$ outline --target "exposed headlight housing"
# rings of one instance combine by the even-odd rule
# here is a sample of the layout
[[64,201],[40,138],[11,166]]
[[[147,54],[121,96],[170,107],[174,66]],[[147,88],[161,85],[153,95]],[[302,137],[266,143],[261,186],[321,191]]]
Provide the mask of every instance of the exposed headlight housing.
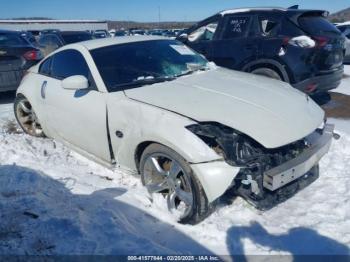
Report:
[[256,163],[263,155],[262,146],[258,143],[249,137],[231,128],[215,122],[206,122],[192,125],[185,127],[200,138],[218,154],[223,157],[229,165],[246,167],[251,163]]
[[245,168],[255,168],[262,165],[264,170],[280,164],[297,155],[306,147],[305,141],[303,139],[291,144],[275,149],[267,149],[250,137],[234,129],[215,122],[203,122],[185,127],[201,139],[217,153],[222,156],[229,165]]

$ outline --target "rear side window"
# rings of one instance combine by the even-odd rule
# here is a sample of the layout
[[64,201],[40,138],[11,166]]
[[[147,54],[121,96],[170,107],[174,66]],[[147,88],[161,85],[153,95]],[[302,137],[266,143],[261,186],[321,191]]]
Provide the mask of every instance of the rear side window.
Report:
[[279,23],[278,21],[270,18],[263,17],[259,17],[259,23],[261,34],[264,36],[275,36],[277,32]]
[[39,72],[41,74],[50,76],[48,75],[50,75],[51,63],[52,60],[51,57],[47,59],[40,65]]
[[226,25],[223,34],[222,38],[225,39],[230,39],[243,37],[247,36],[250,27],[251,17],[247,16],[232,16],[226,18],[225,25]]
[[84,57],[82,55],[79,51],[75,50],[65,50],[55,54],[52,59],[51,76],[58,79],[64,79],[71,76],[78,75],[82,75],[89,79],[90,77],[90,71]]
[[309,16],[304,16],[300,17],[298,21],[301,28],[309,34],[318,35],[326,33],[340,33],[340,31],[324,17],[315,15],[307,15]]
[[11,34],[4,33],[0,33],[0,46],[15,46],[28,45],[29,43],[23,38],[19,35],[11,33]]

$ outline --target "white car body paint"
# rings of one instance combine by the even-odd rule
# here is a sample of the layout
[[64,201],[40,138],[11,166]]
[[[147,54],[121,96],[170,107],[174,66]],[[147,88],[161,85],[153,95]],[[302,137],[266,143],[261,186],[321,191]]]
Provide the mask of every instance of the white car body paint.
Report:
[[[214,121],[231,127],[247,134],[267,148],[274,148],[299,140],[312,132],[322,123],[324,112],[303,94],[284,83],[266,78],[219,68],[185,77],[170,82],[145,86],[123,92],[108,93],[103,81],[88,50],[105,46],[138,41],[165,39],[161,37],[141,37],[125,37],[96,40],[66,46],[54,52],[49,56],[66,49],[74,49],[79,51],[85,58],[99,91],[67,90],[62,88],[62,81],[38,74],[39,65],[33,67],[24,79],[17,92],[25,96],[30,102],[40,121],[46,135],[63,142],[85,156],[108,166],[112,166],[113,162],[110,154],[107,134],[110,133],[111,145],[117,165],[133,172],[137,172],[135,161],[135,150],[141,142],[157,142],[169,147],[178,153],[190,163],[202,185],[210,202],[222,195],[231,184],[240,169],[229,165],[198,137],[184,127],[199,121]],[[47,80],[45,99],[41,96],[41,85]],[[114,134],[118,130],[124,134],[123,138],[119,138]]]
[[283,82],[260,76],[219,68],[208,72],[199,73],[168,82],[125,91],[126,95],[131,98],[179,113],[201,122],[215,121],[233,128],[249,136],[267,148],[276,148],[296,141],[310,134],[322,123],[324,116],[323,110],[304,94]]

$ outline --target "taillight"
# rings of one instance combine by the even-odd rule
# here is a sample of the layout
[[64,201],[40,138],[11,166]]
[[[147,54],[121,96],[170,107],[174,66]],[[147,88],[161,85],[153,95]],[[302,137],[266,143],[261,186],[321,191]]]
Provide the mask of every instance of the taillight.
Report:
[[326,37],[322,36],[313,36],[313,38],[316,42],[316,47],[320,48],[324,47],[329,43],[330,39]]
[[26,52],[23,56],[26,60],[30,61],[37,60],[41,60],[43,57],[42,53],[40,51],[36,50],[33,50]]

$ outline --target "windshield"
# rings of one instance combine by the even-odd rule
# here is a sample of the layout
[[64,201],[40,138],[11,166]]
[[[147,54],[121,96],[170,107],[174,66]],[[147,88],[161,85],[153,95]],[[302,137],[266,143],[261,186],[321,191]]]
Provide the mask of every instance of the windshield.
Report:
[[340,34],[340,31],[332,24],[325,18],[321,16],[303,16],[299,18],[299,23],[302,29],[311,34],[318,35],[325,33],[335,33]]
[[79,42],[84,41],[91,40],[92,38],[90,34],[88,33],[81,33],[77,34],[62,34],[62,38],[63,38],[66,44],[70,44]]
[[154,40],[152,41],[147,41],[130,43],[110,46],[97,49],[91,51],[92,56],[107,88],[109,92],[113,92],[164,81],[169,81],[181,76],[200,70],[206,70],[208,61],[204,58],[179,42],[174,40]]

